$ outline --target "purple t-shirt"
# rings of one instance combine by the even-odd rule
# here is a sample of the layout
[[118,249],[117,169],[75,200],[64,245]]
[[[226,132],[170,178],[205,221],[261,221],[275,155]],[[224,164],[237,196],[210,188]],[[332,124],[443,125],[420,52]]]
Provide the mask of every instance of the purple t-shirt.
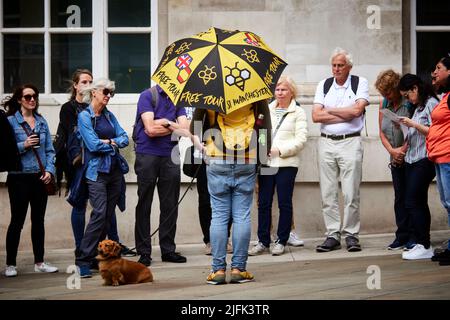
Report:
[[[139,116],[145,112],[153,112],[155,121],[156,120],[164,118],[175,122],[178,117],[187,115],[183,107],[179,108],[175,107],[171,100],[163,90],[157,85],[157,90],[159,94],[157,106],[155,108],[152,104],[152,96],[151,91],[147,89],[141,93],[137,105],[137,111]],[[172,140],[171,135],[169,135],[158,137],[149,137],[142,129],[137,132],[136,153],[160,156],[170,156],[173,148],[178,144],[178,139]]]

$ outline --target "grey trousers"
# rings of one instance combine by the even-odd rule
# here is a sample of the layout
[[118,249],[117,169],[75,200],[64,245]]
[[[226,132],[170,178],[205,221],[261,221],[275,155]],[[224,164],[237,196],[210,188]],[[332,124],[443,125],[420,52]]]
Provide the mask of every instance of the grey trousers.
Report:
[[176,226],[178,214],[178,209],[177,205],[180,191],[180,166],[172,162],[171,157],[165,157],[141,154],[136,154],[135,171],[137,175],[138,191],[138,202],[135,213],[135,238],[137,253],[140,255],[151,255],[152,251],[150,233],[150,216],[155,187],[157,186],[160,206],[159,229],[159,243],[162,255],[175,252],[176,247],[175,242]]
[[89,266],[94,261],[97,254],[97,249],[99,242],[105,239],[106,233],[109,228],[111,218],[114,213],[116,205],[120,196],[122,177],[122,173],[118,167],[108,174],[99,173],[96,181],[87,180],[89,193],[89,200],[93,209],[91,213],[90,219],[81,242],[80,248],[81,254],[76,260],[76,265],[80,266],[85,265]]

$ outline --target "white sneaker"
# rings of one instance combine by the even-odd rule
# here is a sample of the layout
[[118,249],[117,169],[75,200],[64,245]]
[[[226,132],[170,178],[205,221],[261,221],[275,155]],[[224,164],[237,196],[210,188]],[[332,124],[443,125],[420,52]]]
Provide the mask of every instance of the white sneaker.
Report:
[[283,254],[285,250],[285,246],[278,242],[276,242],[271,251],[273,256],[278,256]]
[[265,252],[269,252],[269,248],[265,247],[261,242],[258,242],[250,251],[249,249],[248,255],[253,256],[260,255],[264,253]]
[[5,273],[4,273],[6,277],[13,277],[17,276],[17,270],[16,266],[12,265],[8,265],[5,270]]
[[289,237],[288,241],[287,242],[288,245],[296,247],[300,246],[304,246],[304,241],[299,239],[298,235],[293,231],[291,231]]
[[35,269],[35,272],[51,273],[58,272],[58,268],[49,264],[50,263],[43,262],[40,264],[35,264],[34,271]]
[[433,254],[433,250],[431,246],[427,249],[422,245],[420,244],[416,244],[411,250],[403,252],[402,254],[402,258],[406,260],[432,259]]

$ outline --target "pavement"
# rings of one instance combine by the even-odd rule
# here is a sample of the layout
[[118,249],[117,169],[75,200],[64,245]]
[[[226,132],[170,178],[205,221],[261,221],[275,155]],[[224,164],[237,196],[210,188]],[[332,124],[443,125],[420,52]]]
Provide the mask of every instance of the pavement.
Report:
[[[249,257],[247,269],[255,275],[255,281],[243,284],[208,285],[205,281],[210,269],[211,257],[204,255],[204,244],[189,244],[176,246],[178,251],[187,257],[187,263],[180,264],[161,262],[158,246],[153,247],[153,261],[151,267],[155,282],[117,287],[103,287],[101,276],[97,273],[90,279],[79,279],[73,272],[73,249],[46,250],[46,260],[59,268],[59,272],[52,274],[35,273],[33,267],[33,256],[31,252],[18,252],[18,277],[7,278],[2,274],[0,278],[0,300],[176,300],[181,301],[224,300],[228,301],[291,300],[450,300],[450,266],[442,266],[430,260],[410,261],[401,260],[401,251],[390,251],[385,248],[393,240],[393,234],[360,235],[363,251],[348,253],[345,248],[327,253],[315,253],[315,246],[323,242],[323,238],[305,239],[305,247],[287,247],[286,254],[279,256],[265,255]],[[450,236],[450,230],[432,232],[431,239],[434,248],[442,247]],[[0,261],[6,261],[5,252],[0,252]],[[127,257],[136,261],[139,257]]]

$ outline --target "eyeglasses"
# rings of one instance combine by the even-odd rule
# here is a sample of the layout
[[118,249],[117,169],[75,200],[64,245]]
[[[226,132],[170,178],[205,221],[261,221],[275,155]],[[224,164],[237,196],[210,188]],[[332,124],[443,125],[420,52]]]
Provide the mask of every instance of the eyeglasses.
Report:
[[114,97],[115,93],[114,91],[107,88],[104,88],[102,91],[103,95],[107,96],[110,95],[110,97]]
[[26,94],[28,95],[24,95],[23,97],[27,102],[31,101],[32,97],[35,101],[38,100],[38,95],[36,94],[32,95],[30,94]]

